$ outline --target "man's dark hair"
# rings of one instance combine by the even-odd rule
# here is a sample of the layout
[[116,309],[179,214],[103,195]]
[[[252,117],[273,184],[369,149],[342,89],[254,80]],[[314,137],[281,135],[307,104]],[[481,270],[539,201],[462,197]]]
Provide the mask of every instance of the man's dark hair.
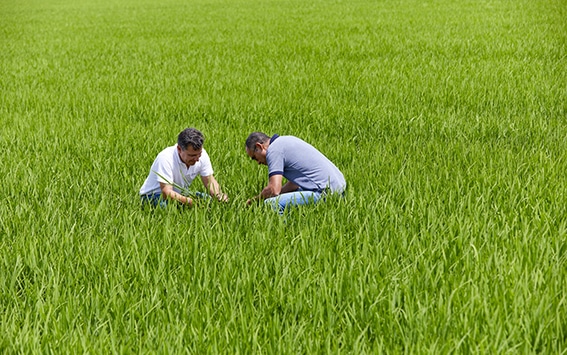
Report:
[[198,130],[194,128],[187,128],[180,133],[179,133],[177,142],[178,146],[180,146],[182,150],[186,150],[189,145],[195,150],[199,150],[203,147],[204,137],[202,133]]
[[256,143],[261,143],[261,144],[269,140],[271,138],[264,133],[260,132],[254,132],[250,134],[246,140],[246,148],[249,150],[254,150]]

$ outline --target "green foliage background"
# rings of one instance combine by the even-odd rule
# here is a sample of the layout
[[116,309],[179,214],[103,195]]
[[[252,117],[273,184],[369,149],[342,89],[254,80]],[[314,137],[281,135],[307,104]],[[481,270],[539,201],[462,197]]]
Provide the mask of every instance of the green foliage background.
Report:
[[[510,1],[378,0],[327,1],[191,0],[135,1],[5,0],[0,3],[0,175],[0,349],[7,353],[68,352],[313,353],[436,353],[566,352],[567,206],[566,186],[567,100],[567,5],[561,0]],[[261,207],[244,208],[244,201],[266,184],[266,170],[251,163],[242,146],[249,131],[297,135],[315,145],[342,169],[350,186],[345,199],[291,211],[283,218]],[[203,130],[218,180],[231,197],[231,203],[187,210],[172,208],[151,213],[140,209],[137,193],[157,152],[174,143],[178,132],[189,125]]]

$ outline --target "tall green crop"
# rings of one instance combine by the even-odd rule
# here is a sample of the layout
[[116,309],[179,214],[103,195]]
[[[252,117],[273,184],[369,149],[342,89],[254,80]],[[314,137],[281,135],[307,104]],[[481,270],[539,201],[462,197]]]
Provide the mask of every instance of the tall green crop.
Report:
[[[202,0],[128,1],[26,1],[0,3],[0,177],[0,349],[7,353],[181,353],[566,353],[566,163],[566,9],[562,1],[310,1]],[[296,135],[317,147],[342,170],[349,186],[345,198],[290,210],[282,217],[262,205],[246,207],[244,202],[267,184],[267,170],[250,162],[243,143],[251,131]],[[201,209],[140,209],[138,192],[156,155],[187,126],[202,130],[217,179],[230,198],[227,204],[212,203]]]

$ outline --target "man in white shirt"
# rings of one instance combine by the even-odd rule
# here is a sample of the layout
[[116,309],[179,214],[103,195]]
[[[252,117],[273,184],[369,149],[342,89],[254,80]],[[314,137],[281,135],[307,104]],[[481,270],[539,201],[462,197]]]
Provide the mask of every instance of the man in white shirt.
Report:
[[190,195],[204,197],[209,197],[201,193],[191,193],[188,188],[193,180],[199,175],[209,195],[223,202],[229,201],[227,195],[222,192],[219,184],[216,180],[209,156],[203,147],[204,137],[199,130],[192,128],[187,128],[178,135],[177,144],[161,151],[153,162],[150,172],[139,192],[143,202],[149,202],[154,206],[165,205],[167,200],[173,200],[188,206],[193,206],[194,202]]

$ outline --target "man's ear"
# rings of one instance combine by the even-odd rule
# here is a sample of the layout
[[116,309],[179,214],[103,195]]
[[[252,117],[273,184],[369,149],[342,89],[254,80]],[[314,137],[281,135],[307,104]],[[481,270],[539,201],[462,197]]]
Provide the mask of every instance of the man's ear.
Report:
[[264,148],[262,144],[263,143],[257,142],[255,146],[256,146],[261,152]]

